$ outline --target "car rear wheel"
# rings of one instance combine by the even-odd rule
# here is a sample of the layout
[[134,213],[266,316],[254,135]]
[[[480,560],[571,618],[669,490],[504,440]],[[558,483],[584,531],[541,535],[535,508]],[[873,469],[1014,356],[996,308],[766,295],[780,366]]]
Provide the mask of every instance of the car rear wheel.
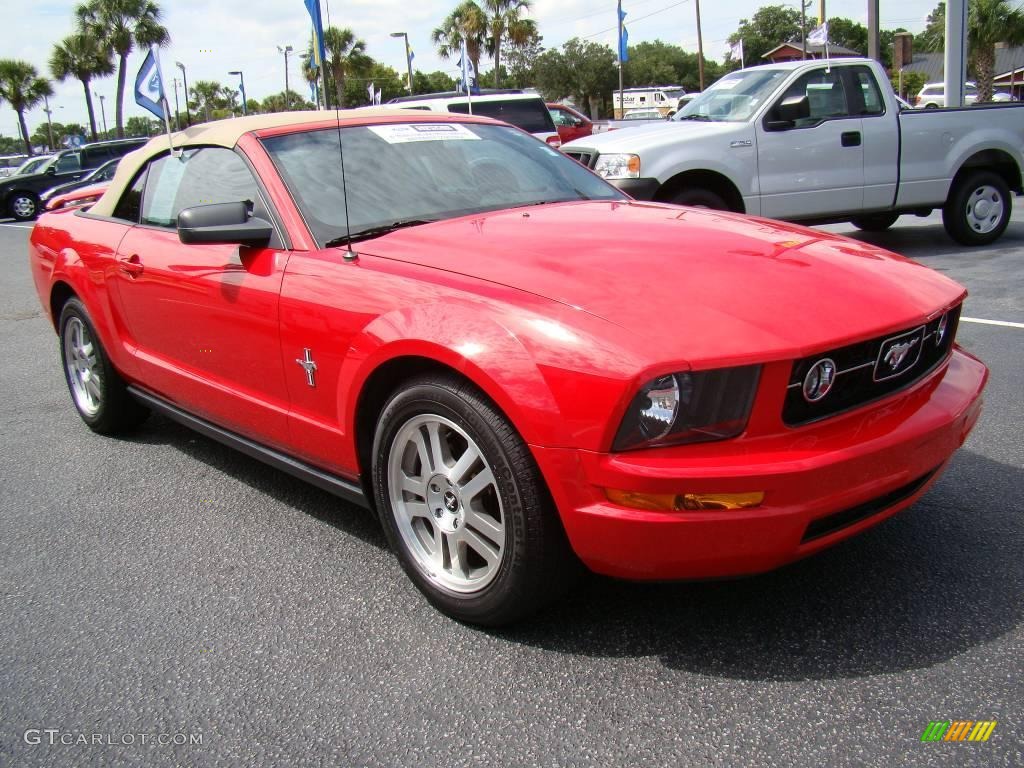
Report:
[[32,193],[28,192],[16,192],[10,197],[8,206],[10,214],[13,218],[19,221],[26,221],[34,219],[37,215],[40,207],[38,197]]
[[699,207],[720,210],[730,210],[728,205],[722,197],[716,193],[710,190],[702,188],[690,188],[683,190],[674,196],[670,202],[674,204],[695,207]]
[[884,231],[890,228],[899,218],[899,214],[875,214],[851,219],[851,222],[854,226],[864,231],[877,232]]
[[73,297],[64,304],[59,321],[61,354],[67,384],[74,404],[84,422],[96,433],[113,434],[129,430],[144,422],[149,412],[130,396],[123,380],[113,367],[102,345],[82,302]]
[[1008,225],[1012,209],[1012,200],[1009,188],[1002,177],[990,171],[974,171],[963,176],[954,186],[943,209],[943,223],[949,235],[958,242],[965,245],[984,245],[995,241],[1002,235]]
[[571,584],[576,564],[529,449],[505,418],[483,394],[453,376],[441,375],[418,378],[393,394],[378,420],[373,451],[374,492],[385,531],[408,576],[435,607],[457,620],[491,626],[509,623],[546,605]]

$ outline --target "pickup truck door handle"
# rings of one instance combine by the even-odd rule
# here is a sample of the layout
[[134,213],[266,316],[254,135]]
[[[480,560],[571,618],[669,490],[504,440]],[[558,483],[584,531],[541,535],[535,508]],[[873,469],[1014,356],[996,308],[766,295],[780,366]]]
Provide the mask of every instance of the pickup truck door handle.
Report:
[[139,256],[136,254],[129,257],[124,257],[119,259],[119,269],[130,277],[133,278],[137,277],[143,273],[144,269]]
[[843,132],[841,135],[841,145],[844,147],[853,147],[861,145],[861,133],[858,131],[852,131],[850,132]]

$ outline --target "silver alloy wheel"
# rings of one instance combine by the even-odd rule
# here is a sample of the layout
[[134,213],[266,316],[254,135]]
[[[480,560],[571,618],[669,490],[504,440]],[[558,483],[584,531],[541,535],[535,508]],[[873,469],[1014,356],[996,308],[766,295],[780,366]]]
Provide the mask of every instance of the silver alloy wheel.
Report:
[[1002,198],[999,192],[994,186],[984,185],[974,190],[968,199],[966,212],[967,222],[972,231],[981,234],[987,234],[993,231],[999,224],[1003,216],[1004,206]]
[[12,211],[17,218],[30,218],[35,215],[36,209],[36,202],[32,197],[25,195],[21,195],[14,199],[11,206]]
[[462,594],[476,592],[487,586],[498,574],[505,552],[505,516],[494,473],[474,440],[458,425],[440,415],[425,414],[412,417],[397,433],[388,454],[388,492],[397,527],[408,550],[420,570],[444,588]]
[[80,318],[72,316],[66,323],[63,342],[65,363],[73,397],[80,410],[89,417],[97,415],[102,403],[101,372],[96,346],[92,341],[90,332]]

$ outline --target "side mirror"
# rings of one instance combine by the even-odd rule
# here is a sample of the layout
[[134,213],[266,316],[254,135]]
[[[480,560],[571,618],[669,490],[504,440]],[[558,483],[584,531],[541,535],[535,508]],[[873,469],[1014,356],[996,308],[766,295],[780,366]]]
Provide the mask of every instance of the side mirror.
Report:
[[248,203],[243,202],[234,202],[203,205],[184,209],[178,214],[177,228],[180,241],[185,244],[206,243],[213,243],[247,245],[264,245],[268,243],[273,233],[273,227],[269,222],[250,215]]
[[794,127],[797,120],[809,118],[810,114],[809,100],[806,94],[787,97],[777,104],[772,111],[772,119],[765,124],[769,130],[784,130]]
[[56,167],[53,165],[50,166],[45,169],[45,175],[51,175],[51,176],[56,174]]

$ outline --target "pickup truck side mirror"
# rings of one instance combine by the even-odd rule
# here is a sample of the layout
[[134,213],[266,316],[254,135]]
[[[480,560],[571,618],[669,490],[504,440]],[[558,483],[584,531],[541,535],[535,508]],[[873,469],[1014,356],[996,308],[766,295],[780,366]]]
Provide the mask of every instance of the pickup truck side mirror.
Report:
[[806,94],[796,95],[785,98],[774,107],[770,115],[770,119],[764,124],[767,130],[786,130],[794,127],[797,120],[810,118],[810,111],[809,100]]
[[180,241],[185,244],[204,243],[213,243],[247,245],[267,245],[273,233],[273,227],[268,221],[250,215],[250,205],[245,202],[234,202],[203,205],[184,209],[178,214],[177,229]]

